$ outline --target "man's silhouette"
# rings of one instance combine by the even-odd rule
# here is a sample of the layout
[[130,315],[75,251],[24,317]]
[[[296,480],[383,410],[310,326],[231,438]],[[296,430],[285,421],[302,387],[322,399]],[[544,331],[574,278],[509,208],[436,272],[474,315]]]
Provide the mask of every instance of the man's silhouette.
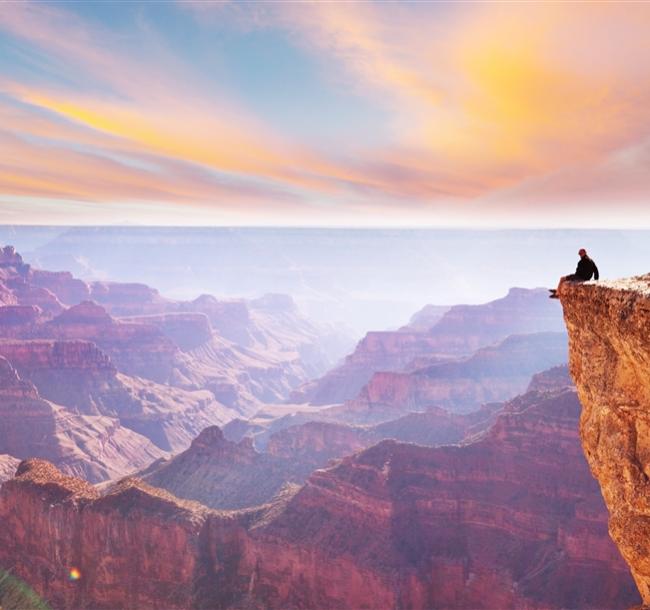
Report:
[[599,272],[595,263],[587,254],[585,249],[581,248],[578,253],[580,257],[575,273],[565,276],[561,278],[557,289],[550,289],[551,293],[550,298],[558,298],[557,291],[564,281],[574,281],[581,282],[588,281],[592,279],[599,280]]

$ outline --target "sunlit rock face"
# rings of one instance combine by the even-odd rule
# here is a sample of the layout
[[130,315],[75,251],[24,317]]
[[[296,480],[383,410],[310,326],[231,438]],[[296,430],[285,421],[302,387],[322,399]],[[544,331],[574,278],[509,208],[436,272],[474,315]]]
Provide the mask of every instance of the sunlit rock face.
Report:
[[[606,530],[607,512],[583,456],[576,430],[580,407],[574,390],[529,393],[507,404],[493,427],[469,444],[431,448],[387,440],[340,462],[335,468],[316,471],[299,491],[288,491],[267,507],[236,512],[215,512],[129,478],[101,494],[78,479],[67,478],[46,462],[29,461],[0,489],[0,562],[16,566],[14,571],[59,608],[140,608],[305,609],[326,608],[495,609],[625,608],[639,600],[633,582]],[[197,438],[192,449],[242,465],[253,458],[250,446],[227,443],[218,429],[209,429]],[[82,571],[83,586],[76,586],[66,578],[70,564]]]
[[611,535],[631,569],[644,602],[650,605],[650,292],[650,274],[616,281],[590,282],[581,284],[565,283],[559,291],[570,340],[570,370],[577,387],[583,408],[581,418],[581,436],[585,454],[594,475],[598,480],[610,514],[609,527]]

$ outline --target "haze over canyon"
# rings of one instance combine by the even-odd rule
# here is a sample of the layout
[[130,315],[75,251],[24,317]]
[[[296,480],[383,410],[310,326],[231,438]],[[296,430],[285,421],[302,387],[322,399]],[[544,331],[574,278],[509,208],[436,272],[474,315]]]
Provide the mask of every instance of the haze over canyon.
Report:
[[[82,279],[65,269],[40,269],[9,244],[0,250],[0,481],[0,567],[12,576],[0,583],[2,608],[49,607],[54,609],[323,608],[499,609],[626,608],[639,602],[645,570],[615,520],[613,542],[608,533],[608,509],[620,512],[625,492],[605,491],[606,505],[589,466],[606,486],[609,454],[584,455],[579,434],[581,403],[608,399],[609,385],[583,385],[582,350],[593,351],[593,339],[581,339],[596,324],[570,312],[589,309],[589,303],[568,310],[573,380],[563,310],[544,288],[511,287],[496,299],[476,304],[425,303],[398,327],[373,329],[356,341],[348,328],[309,319],[289,295],[274,292],[245,299],[203,293],[190,299],[169,298],[150,285],[111,279]],[[645,327],[629,325],[615,332],[621,355],[633,347],[642,359]],[[573,302],[574,287],[561,292],[562,305]],[[599,319],[617,315],[613,305]],[[583,435],[589,430],[582,410]]]

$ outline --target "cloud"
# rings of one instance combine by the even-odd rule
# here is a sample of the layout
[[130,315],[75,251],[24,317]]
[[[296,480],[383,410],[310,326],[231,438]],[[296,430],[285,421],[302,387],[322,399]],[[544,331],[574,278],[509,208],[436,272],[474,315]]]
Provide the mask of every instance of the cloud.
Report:
[[[195,13],[195,33],[250,37],[271,31],[316,58],[322,82],[343,96],[360,96],[389,114],[387,136],[370,143],[356,137],[353,124],[348,136],[333,146],[309,135],[290,137],[244,96],[214,82],[203,66],[174,51],[161,20],[147,22],[146,13],[127,27],[111,29],[65,8],[29,2],[8,4],[0,13],[0,28],[23,53],[24,68],[0,75],[0,122],[3,150],[8,152],[0,167],[0,192],[12,196],[36,196],[92,202],[140,201],[227,208],[248,205],[251,218],[275,206],[281,218],[324,219],[366,223],[375,209],[390,222],[406,218],[414,222],[458,222],[513,214],[529,219],[532,203],[558,215],[557,201],[578,210],[593,198],[624,200],[637,207],[650,188],[639,172],[642,157],[634,154],[650,134],[650,80],[649,5],[596,3],[485,4],[344,2],[298,3],[179,3],[175,11]],[[332,111],[325,105],[313,108],[313,116]],[[197,43],[195,53],[210,48]]]

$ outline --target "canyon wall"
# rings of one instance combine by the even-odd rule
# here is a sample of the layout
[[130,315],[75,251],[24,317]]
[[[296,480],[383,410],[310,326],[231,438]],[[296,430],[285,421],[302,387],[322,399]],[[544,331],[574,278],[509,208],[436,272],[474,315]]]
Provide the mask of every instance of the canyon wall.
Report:
[[581,434],[584,451],[594,476],[598,479],[610,514],[609,527],[610,533],[630,567],[644,602],[650,605],[650,274],[644,276],[614,281],[563,284],[559,292],[570,340],[570,370],[577,387],[582,405]]
[[513,288],[505,297],[480,305],[456,305],[443,312],[438,308],[433,308],[441,317],[430,318],[431,326],[421,327],[418,315],[414,317],[414,324],[404,327],[397,331],[370,332],[359,342],[354,351],[346,357],[345,361],[322,377],[304,385],[292,393],[292,401],[319,405],[339,403],[356,397],[376,372],[399,372],[423,368],[444,361],[468,356],[479,349],[502,341],[511,335],[547,332],[565,333],[560,312],[548,298],[546,290]]
[[[130,477],[102,494],[82,481],[65,477],[47,463],[32,460],[21,465],[17,477],[4,484],[0,492],[0,564],[8,564],[57,609],[95,608],[100,609],[196,608],[227,609],[401,608],[494,609],[625,608],[639,600],[626,566],[607,534],[607,512],[583,456],[576,430],[580,407],[574,390],[531,392],[509,403],[492,428],[469,444],[434,448],[386,441],[345,459],[333,468],[316,471],[299,491],[288,489],[272,505],[235,512],[215,512],[199,504],[181,500]],[[211,433],[199,441],[208,452],[223,445]],[[83,575],[76,584],[65,578],[72,565]],[[248,459],[242,445],[240,459]]]

